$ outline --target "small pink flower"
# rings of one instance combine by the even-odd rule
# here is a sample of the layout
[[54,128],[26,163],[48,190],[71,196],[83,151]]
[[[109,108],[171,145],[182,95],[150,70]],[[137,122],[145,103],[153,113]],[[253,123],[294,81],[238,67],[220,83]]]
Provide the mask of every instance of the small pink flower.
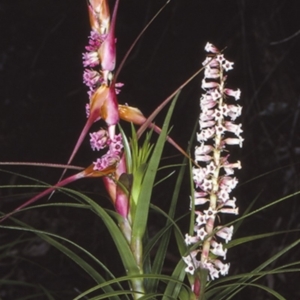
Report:
[[202,189],[206,192],[211,191],[212,187],[212,181],[209,179],[205,178],[203,181],[202,185],[201,186]]
[[211,120],[214,118],[214,110],[208,109],[204,111],[200,114],[200,118],[198,118],[202,121],[206,121]]
[[206,235],[207,237],[207,233],[204,228],[203,226],[202,229],[201,227],[198,231],[197,229],[197,235],[198,239],[202,240],[203,241],[205,237]]
[[182,258],[187,265],[185,272],[190,273],[192,275],[194,274],[195,270],[199,268],[200,266],[200,261],[197,260],[196,255],[197,255],[199,251],[197,250],[193,250],[195,251],[191,251],[188,256],[182,257]]
[[213,263],[215,266],[216,267],[218,268],[221,275],[227,275],[229,270],[230,264],[225,264],[223,263],[219,260],[215,260]]
[[212,44],[208,42],[207,43],[204,48],[206,52],[217,53],[219,53],[220,52],[217,47],[216,47]]
[[205,216],[202,212],[198,211],[195,211],[195,213],[197,216],[196,220],[195,220],[198,226],[200,226],[204,224],[206,224],[206,220]]
[[94,67],[98,65],[99,65],[100,61],[99,62],[99,57],[97,52],[86,52],[88,53],[83,53],[83,63],[84,67]]
[[118,82],[120,83],[116,83],[115,86],[115,90],[116,94],[119,94],[121,91],[121,87],[125,86],[124,85],[124,83]]
[[202,86],[201,84],[202,89],[206,90],[209,89],[214,89],[219,87],[219,84],[218,83],[213,81],[209,81],[209,82],[204,79],[202,81]]
[[230,163],[226,161],[226,162],[223,163],[223,167],[226,173],[226,175],[232,175],[234,172],[234,168],[241,169],[241,163],[242,162],[238,161],[234,163]]
[[197,205],[202,205],[210,201],[209,200],[209,199],[202,196],[201,197],[202,192],[199,192],[195,191],[194,194],[194,204]]
[[236,177],[224,176],[222,177],[221,178],[219,182],[219,183],[221,190],[223,186],[226,186],[230,188],[231,190],[235,188],[238,182],[237,178]]
[[90,141],[91,147],[93,150],[93,151],[97,150],[98,151],[107,147],[108,141],[109,141],[108,137],[108,133],[106,130],[102,129],[96,132],[90,133]]
[[231,145],[240,145],[238,146],[242,147],[242,144],[244,140],[242,137],[237,137],[239,138],[227,138],[224,140],[223,141],[224,144]]
[[221,110],[215,109],[214,112],[213,116],[214,116],[215,121],[220,121],[224,118],[223,114]]
[[216,166],[214,162],[212,160],[207,166],[206,168],[207,172],[207,174],[213,174],[215,172],[216,168]]
[[204,179],[206,175],[205,170],[204,168],[193,168],[193,179],[195,183],[196,187],[200,187],[203,182]]
[[224,113],[225,116],[229,116],[233,121],[238,117],[241,115],[242,107],[238,105],[230,105],[224,104],[223,109],[226,110],[226,113]]
[[240,98],[241,93],[240,89],[234,90],[226,88],[225,87],[224,91],[226,95],[231,96],[235,98],[235,100],[239,100]]
[[216,59],[219,63],[219,65],[222,65],[225,60],[224,55],[222,54],[218,54],[220,55],[217,55]]
[[[218,208],[229,207],[235,209],[236,207],[236,199],[234,196],[233,199],[229,199],[223,202],[221,202],[219,206],[218,207]],[[219,204],[219,201],[218,202]]]
[[200,130],[202,131],[198,134],[197,132],[197,141],[201,142],[204,141],[205,141],[211,138],[215,133],[215,128],[206,128],[208,129]]
[[220,256],[225,258],[227,251],[227,249],[224,249],[222,244],[220,243],[215,242],[217,241],[212,240],[211,245],[213,248],[212,247],[211,252],[215,255]]
[[202,162],[200,161],[204,162],[208,162],[212,160],[212,156],[208,155],[195,155],[195,160],[198,162]]
[[227,131],[234,133],[236,136],[240,137],[240,134],[244,131],[241,128],[242,124],[235,124],[230,121],[225,121],[224,123],[224,127],[225,127]]
[[206,58],[202,63],[203,66],[208,66],[213,68],[215,67],[219,67],[220,65],[218,61],[215,58],[207,57]]
[[196,147],[195,150],[195,155],[202,155],[211,153],[214,149],[213,146],[209,145],[205,145],[204,143],[201,143],[201,145]]
[[238,208],[233,208],[235,209],[229,208],[220,208],[222,209],[218,210],[219,212],[229,214],[233,214],[238,215],[239,213],[239,212]]
[[197,236],[191,236],[187,234],[185,236],[185,241],[186,245],[189,245],[197,243],[199,241],[199,237]]
[[204,94],[200,100],[200,106],[203,112],[204,111],[205,111],[215,107],[217,103],[210,94],[206,94],[205,96]]
[[86,115],[87,119],[90,115],[90,105],[88,102],[85,107]]
[[217,214],[217,210],[215,210],[210,207],[208,208],[210,209],[206,210],[203,211],[206,219],[212,218],[213,217]]
[[98,84],[101,84],[101,77],[99,72],[93,70],[87,69],[84,70],[83,78],[83,82],[89,87],[93,87]]
[[119,155],[111,154],[109,151],[108,153],[104,155],[100,158],[97,159],[96,162],[92,163],[94,164],[94,170],[101,171],[106,168],[116,163],[120,160],[120,156]]
[[228,192],[226,190],[222,189],[219,189],[221,190],[217,193],[218,199],[222,201],[223,202],[227,201],[230,197]]
[[217,230],[216,235],[225,240],[226,244],[227,243],[232,239],[233,231],[233,226],[229,226],[231,227],[218,227]]
[[213,99],[213,100],[217,100],[221,98],[222,95],[221,94],[218,89],[214,89],[209,92]]
[[204,71],[204,78],[211,79],[216,79],[220,77],[220,71],[216,68],[212,68],[209,66],[207,66]]
[[208,121],[204,121],[200,120],[199,123],[201,129],[211,127],[215,125],[216,123],[216,121],[214,120]]
[[222,63],[222,66],[226,72],[227,71],[232,70],[233,68],[234,63],[226,60],[225,59]]

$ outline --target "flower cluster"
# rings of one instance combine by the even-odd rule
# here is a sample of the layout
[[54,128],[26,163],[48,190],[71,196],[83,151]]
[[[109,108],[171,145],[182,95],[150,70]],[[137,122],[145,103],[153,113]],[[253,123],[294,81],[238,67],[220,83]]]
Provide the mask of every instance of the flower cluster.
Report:
[[112,140],[108,138],[108,132],[102,129],[97,132],[93,133],[90,134],[91,139],[90,140],[91,146],[94,150],[98,150],[103,149],[109,146],[109,150],[102,157],[97,159],[94,163],[94,170],[100,171],[120,161],[121,153],[122,155],[123,144],[121,134],[116,134]]
[[187,265],[185,271],[193,275],[196,269],[207,269],[212,280],[228,273],[229,265],[222,262],[226,257],[227,250],[223,245],[223,241],[227,242],[231,240],[233,232],[233,227],[216,226],[215,221],[219,213],[233,214],[238,215],[238,210],[235,197],[231,198],[230,194],[239,181],[234,176],[234,169],[241,168],[240,161],[229,163],[229,145],[238,145],[242,147],[243,142],[241,124],[233,123],[241,114],[241,107],[235,103],[240,97],[240,90],[233,90],[225,87],[227,77],[225,73],[233,69],[233,62],[227,61],[217,48],[210,43],[206,43],[205,50],[208,54],[203,64],[205,68],[202,88],[205,92],[200,99],[201,114],[199,119],[200,131],[197,135],[197,140],[200,144],[195,149],[195,159],[200,167],[193,168],[193,178],[195,185],[194,197],[195,215],[195,224],[194,228],[195,236],[186,235],[185,241],[187,245],[198,244],[202,247],[193,251],[183,259]]
[[100,65],[100,58],[98,52],[105,39],[106,34],[102,34],[93,30],[92,29],[89,39],[89,45],[84,48],[89,52],[83,53],[83,65],[86,69],[84,70],[83,77],[83,81],[89,89],[88,95],[91,97],[97,87],[101,85],[104,81],[103,74],[101,68],[97,69],[91,69]]
[[83,81],[89,89],[88,93],[90,100],[86,107],[87,118],[91,118],[94,122],[102,118],[108,126],[110,130],[101,129],[98,131],[90,134],[90,140],[92,149],[98,151],[109,146],[108,152],[94,162],[94,170],[100,171],[111,165],[119,161],[121,156],[122,142],[120,135],[115,135],[115,126],[119,119],[118,112],[118,105],[116,95],[123,84],[114,84],[114,73],[116,58],[116,40],[114,36],[114,31],[118,1],[116,2],[112,18],[111,17],[107,0],[89,0],[89,13],[91,28],[88,44],[85,48],[87,52],[83,53],[83,65],[85,68],[83,75]]

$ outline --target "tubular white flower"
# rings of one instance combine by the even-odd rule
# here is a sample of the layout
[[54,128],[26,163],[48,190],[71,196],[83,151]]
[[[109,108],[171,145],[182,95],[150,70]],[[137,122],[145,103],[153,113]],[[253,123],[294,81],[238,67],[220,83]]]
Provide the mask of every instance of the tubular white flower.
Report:
[[[241,124],[235,124],[234,122],[241,114],[242,109],[240,105],[231,104],[240,99],[241,90],[235,90],[225,87],[227,77],[224,73],[233,69],[234,62],[227,61],[217,48],[210,43],[206,43],[205,50],[210,53],[202,63],[205,67],[204,78],[201,83],[202,88],[205,92],[200,99],[200,103],[201,113],[199,119],[200,131],[197,135],[197,141],[201,144],[195,148],[195,160],[200,164],[200,168],[193,168],[193,179],[195,184],[194,199],[194,206],[196,206],[195,233],[194,237],[186,235],[186,243],[200,243],[201,261],[195,259],[194,251],[191,252],[190,258],[183,258],[187,265],[186,272],[193,275],[196,268],[207,269],[212,280],[222,275],[228,275],[229,265],[222,262],[225,258],[227,250],[223,245],[223,242],[227,243],[231,240],[233,232],[233,226],[229,227],[216,226],[214,222],[219,222],[218,215],[222,213],[231,214],[238,214],[238,207],[236,207],[236,199],[229,195],[239,182],[234,176],[234,169],[241,169],[241,161],[233,162],[228,161],[230,148],[235,145],[242,146],[243,141]],[[221,257],[221,260],[215,257]]]
[[[222,227],[220,228],[220,225],[217,229],[216,235],[220,237],[226,241],[227,244],[232,238],[233,230],[233,226],[227,227]],[[220,229],[218,229],[219,227]]]

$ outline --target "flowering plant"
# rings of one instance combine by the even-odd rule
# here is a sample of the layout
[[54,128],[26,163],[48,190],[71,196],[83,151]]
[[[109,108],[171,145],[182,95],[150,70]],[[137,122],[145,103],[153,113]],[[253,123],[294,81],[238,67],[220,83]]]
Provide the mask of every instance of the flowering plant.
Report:
[[[260,288],[279,299],[285,299],[272,288],[254,282],[266,275],[299,271],[297,267],[285,266],[265,271],[266,267],[299,243],[299,239],[283,249],[252,271],[236,275],[230,268],[230,259],[225,259],[229,249],[237,245],[280,233],[267,233],[232,240],[233,234],[244,219],[274,204],[275,202],[251,212],[246,209],[242,216],[238,218],[237,199],[231,194],[239,182],[234,173],[236,169],[241,169],[241,161],[233,159],[232,149],[236,146],[242,147],[243,142],[241,124],[237,123],[243,109],[237,103],[242,92],[227,87],[228,74],[233,68],[233,63],[225,59],[223,52],[211,43],[205,45],[207,56],[200,69],[173,92],[147,119],[138,108],[120,104],[118,99],[124,84],[117,81],[123,62],[118,67],[115,32],[120,1],[116,0],[111,13],[109,0],[88,0],[88,10],[91,29],[88,42],[83,55],[83,81],[88,88],[87,119],[70,157],[66,165],[60,165],[64,172],[54,186],[40,185],[48,188],[11,210],[4,210],[1,219],[1,230],[33,233],[41,240],[55,248],[73,261],[80,270],[78,277],[90,277],[90,281],[81,288],[59,291],[33,283],[23,285],[31,289],[30,296],[64,299],[213,299],[231,299],[246,287]],[[79,208],[82,214],[86,213],[96,219],[94,229],[103,233],[97,235],[97,241],[105,239],[104,226],[109,234],[118,254],[112,253],[108,260],[76,242],[65,237],[60,233],[33,227],[17,217],[17,213],[52,207],[73,209]],[[204,92],[200,98],[199,126],[200,132],[192,135],[190,146],[196,136],[197,144],[193,155],[189,155],[191,146],[185,151],[179,145],[169,129],[173,112],[181,90],[203,70],[204,76],[201,86]],[[63,186],[84,178],[101,178],[111,206],[107,208],[94,197]],[[164,168],[179,169],[174,188],[169,192],[171,200],[166,211],[153,203],[156,185],[167,182],[173,174],[159,175]],[[88,133],[92,150],[97,156],[86,169],[70,165]],[[162,154],[168,143],[184,156],[182,164],[163,165]],[[57,190],[64,192],[74,201],[66,202],[65,197],[62,202],[53,201],[58,193],[45,204],[37,204],[39,200]],[[188,195],[181,197],[180,190],[187,172],[191,180],[191,198],[189,211]],[[161,128],[153,122],[156,116],[170,101],[171,103]],[[15,243],[24,243],[22,235],[13,243],[4,244],[3,248],[10,256]],[[163,219],[163,225],[153,233],[150,226],[155,223],[153,215]],[[181,218],[189,219],[190,226],[188,233],[180,228]],[[176,216],[179,199],[187,213]],[[169,270],[167,259],[175,248],[177,252]],[[64,178],[67,169],[78,169],[79,173]],[[122,120],[131,123],[129,133],[124,129]],[[119,268],[115,271],[111,266],[112,261],[117,261]],[[96,131],[89,133],[90,129],[99,124]],[[15,284],[2,279],[1,284]],[[87,234],[91,228],[85,228]],[[7,185],[1,188],[12,187]]]
[[[185,241],[187,245],[202,243],[201,249],[192,250],[191,253],[183,258],[187,265],[186,272],[194,275],[196,269],[208,269],[210,279],[218,278],[219,274],[228,275],[229,264],[224,264],[218,257],[225,259],[227,250],[223,245],[217,241],[217,237],[227,242],[232,239],[233,230],[233,226],[228,227],[224,226],[214,226],[219,213],[233,214],[237,215],[238,211],[235,198],[230,199],[230,194],[237,184],[237,179],[233,176],[235,168],[241,169],[240,161],[229,163],[229,150],[226,149],[228,145],[241,145],[243,140],[240,135],[241,131],[241,124],[234,124],[233,122],[241,113],[241,106],[229,103],[231,96],[235,101],[240,99],[240,90],[235,91],[225,87],[226,77],[224,73],[234,68],[232,63],[227,61],[217,48],[208,42],[204,49],[209,53],[215,55],[212,59],[209,55],[203,63],[205,67],[202,87],[205,91],[200,100],[201,112],[199,122],[201,131],[197,135],[197,139],[200,144],[195,150],[195,159],[197,163],[205,165],[202,167],[193,167],[193,179],[195,183],[195,189],[192,206],[200,207],[207,206],[207,209],[195,211],[196,216],[196,223],[194,229],[195,235],[186,235]],[[200,283],[196,276],[193,286],[195,293],[200,293]],[[197,260],[197,253],[200,252],[201,259]]]

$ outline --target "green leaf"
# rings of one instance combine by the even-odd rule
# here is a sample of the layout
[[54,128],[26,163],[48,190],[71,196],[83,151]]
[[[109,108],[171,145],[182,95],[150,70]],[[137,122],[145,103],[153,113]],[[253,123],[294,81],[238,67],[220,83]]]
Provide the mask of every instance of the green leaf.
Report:
[[226,244],[224,244],[224,247],[229,249],[230,248],[249,242],[260,239],[266,238],[277,235],[281,234],[285,234],[295,232],[299,232],[300,230],[300,229],[297,229],[293,230],[286,230],[282,231],[272,232],[261,234],[239,238],[231,241]]
[[16,230],[28,232],[31,232],[37,235],[44,240],[59,250],[74,261],[76,263],[94,279],[98,283],[104,282],[105,280],[94,268],[85,261],[78,255],[68,248],[61,243],[52,238],[53,237],[62,240],[71,244],[85,253],[89,256],[96,261],[99,261],[87,251],[75,243],[69,240],[58,235],[39,230],[35,229],[28,225],[18,220],[11,218],[14,222],[22,226],[23,227],[0,225],[0,228],[3,228],[11,230]]
[[[280,271],[269,270],[264,272],[260,271],[277,260],[280,257],[296,246],[300,243],[300,239],[283,249],[274,255],[269,259],[256,268],[250,273],[242,274],[233,276],[229,276],[218,280],[218,281],[211,283],[208,289],[207,293],[207,297],[212,297],[212,295],[216,294],[216,300],[220,300],[224,299],[228,300],[237,294],[244,288],[246,287],[249,282],[253,283],[255,281],[259,279],[263,276],[270,274],[272,274],[272,272],[276,272],[280,273]],[[232,281],[234,279],[238,279],[238,282],[233,284],[229,284],[226,286],[217,286],[223,283],[228,281]]]
[[141,192],[139,196],[137,204],[135,217],[133,221],[133,226],[132,235],[133,241],[135,244],[135,241],[142,238],[144,234],[148,218],[149,210],[149,205],[152,193],[152,190],[157,171],[161,156],[164,146],[167,135],[168,126],[170,121],[171,117],[178,95],[177,95],[172,102],[162,128],[162,131],[157,142],[152,155],[150,159],[149,163],[141,188]]

